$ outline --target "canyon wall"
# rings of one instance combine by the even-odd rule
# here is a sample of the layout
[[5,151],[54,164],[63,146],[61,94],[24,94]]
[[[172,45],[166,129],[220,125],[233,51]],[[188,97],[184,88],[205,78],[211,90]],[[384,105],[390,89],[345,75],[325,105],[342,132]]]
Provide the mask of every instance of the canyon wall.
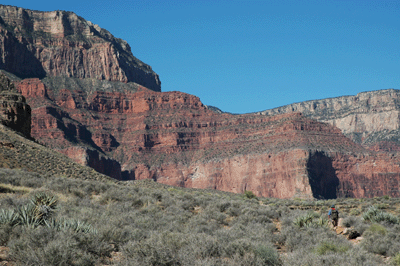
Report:
[[400,151],[400,91],[392,89],[377,91],[363,92],[353,96],[345,96],[333,98],[296,103],[260,112],[258,114],[269,115],[297,112],[301,112],[306,116],[319,121],[329,123],[341,129],[344,134],[356,142],[374,150],[393,151]]
[[90,78],[113,81],[134,82],[153,90],[160,91],[161,83],[158,76],[149,66],[133,56],[131,49],[127,42],[112,35],[107,31],[71,12],[61,11],[44,12],[29,10],[17,7],[0,5],[0,68],[23,78],[30,77],[36,77],[40,78],[57,76],[65,77]]
[[[354,197],[370,197],[387,195],[399,197],[400,172],[399,161],[396,155],[371,151],[345,137],[337,127],[310,119],[300,113],[291,113],[269,116],[254,114],[235,115],[216,113],[202,104],[198,97],[178,92],[155,92],[142,87],[111,87],[106,81],[72,80],[61,81],[47,78],[43,80],[27,79],[16,82],[16,87],[28,100],[32,107],[32,136],[48,146],[57,149],[76,161],[121,180],[150,178],[162,183],[177,186],[215,189],[240,193],[251,189],[257,196],[288,198],[333,198],[345,196]],[[63,84],[60,89],[56,84]]]
[[5,76],[0,74],[0,123],[21,133],[30,139],[31,125],[31,110],[30,106],[26,102],[25,97],[18,93],[13,83]]

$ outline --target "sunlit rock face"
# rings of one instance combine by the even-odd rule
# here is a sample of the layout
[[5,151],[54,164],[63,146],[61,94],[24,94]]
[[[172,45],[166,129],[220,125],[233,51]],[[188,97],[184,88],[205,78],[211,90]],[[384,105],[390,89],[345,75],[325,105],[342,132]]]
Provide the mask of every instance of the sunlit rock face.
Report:
[[104,82],[93,82],[88,86],[88,81],[64,79],[46,79],[42,81],[38,79],[27,79],[17,82],[17,90],[26,96],[32,107],[32,135],[41,142],[62,152],[81,164],[88,165],[115,178],[124,180],[150,178],[162,183],[177,186],[215,189],[240,193],[250,190],[259,196],[283,198],[317,198],[393,196],[400,196],[398,191],[400,176],[399,162],[396,156],[371,151],[347,138],[337,127],[310,119],[299,113],[292,113],[270,116],[254,114],[235,115],[215,113],[202,104],[198,97],[180,92],[154,92],[138,85],[129,88],[129,84],[114,87]]
[[323,122],[329,123],[341,129],[343,133],[354,141],[372,150],[379,151],[396,152],[400,151],[400,91],[391,89],[377,91],[363,92],[353,96],[348,96],[303,102],[293,104],[261,112],[261,114],[270,115],[297,112],[301,112],[308,117]]
[[20,77],[35,77],[39,78],[56,76],[82,78],[90,78],[102,80],[128,82],[134,82],[153,90],[160,91],[161,85],[158,75],[153,71],[149,65],[145,64],[133,56],[130,46],[124,40],[116,38],[107,31],[71,12],[61,11],[44,12],[29,10],[17,7],[0,5],[0,68],[12,73]]

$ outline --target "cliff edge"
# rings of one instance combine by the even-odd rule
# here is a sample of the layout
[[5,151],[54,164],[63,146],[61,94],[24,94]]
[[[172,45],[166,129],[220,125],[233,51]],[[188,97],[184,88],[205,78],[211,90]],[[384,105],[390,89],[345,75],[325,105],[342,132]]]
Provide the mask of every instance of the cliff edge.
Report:
[[42,78],[47,77],[63,77],[90,78],[111,81],[134,82],[155,91],[161,91],[161,83],[158,76],[149,66],[133,56],[131,49],[127,42],[115,37],[106,30],[86,20],[72,12],[60,11],[45,12],[30,10],[12,6],[0,5],[0,68],[23,78],[30,77]]

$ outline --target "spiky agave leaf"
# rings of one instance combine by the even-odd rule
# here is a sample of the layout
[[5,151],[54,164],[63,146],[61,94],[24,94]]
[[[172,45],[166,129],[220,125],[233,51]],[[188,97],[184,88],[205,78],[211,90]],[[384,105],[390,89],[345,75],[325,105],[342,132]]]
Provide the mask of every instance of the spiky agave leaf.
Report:
[[40,192],[36,194],[35,194],[30,201],[35,207],[35,214],[39,219],[44,220],[48,219],[56,209],[58,201],[56,197],[48,194],[44,192]]
[[64,218],[56,220],[52,219],[49,221],[45,221],[46,226],[58,230],[65,230],[70,229],[78,233],[80,232],[85,233],[97,234],[97,230],[87,223],[79,220],[69,219],[62,219]]
[[0,224],[8,224],[12,226],[16,225],[18,222],[19,218],[17,213],[13,210],[9,210],[1,209],[0,212]]
[[19,208],[16,209],[18,216],[18,224],[24,225],[30,227],[37,227],[41,222],[41,217],[37,216],[36,212],[35,211],[35,206],[30,204],[19,207]]

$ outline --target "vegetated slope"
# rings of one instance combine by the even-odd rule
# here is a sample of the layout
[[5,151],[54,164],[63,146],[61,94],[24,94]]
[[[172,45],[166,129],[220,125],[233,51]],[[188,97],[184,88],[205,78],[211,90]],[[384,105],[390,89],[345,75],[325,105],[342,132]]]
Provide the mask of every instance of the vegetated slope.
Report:
[[390,89],[387,90],[373,91],[359,93],[354,96],[346,96],[296,103],[260,112],[260,114],[268,115],[272,115],[295,112],[300,112],[306,116],[319,121],[329,123],[341,129],[343,133],[354,141],[363,145],[373,150],[379,150],[391,152],[398,152],[400,149],[400,121],[399,117],[400,109],[400,90]]
[[[47,78],[42,81],[38,79],[27,79],[17,82],[17,88],[27,99],[32,108],[32,136],[48,146],[59,150],[82,164],[89,165],[100,171],[107,169],[107,174],[119,179],[139,179],[150,178],[166,184],[189,187],[208,188],[241,193],[249,189],[258,195],[283,198],[298,197],[334,198],[339,196],[368,197],[386,195],[399,196],[399,182],[400,170],[397,157],[372,152],[346,138],[336,127],[310,119],[298,113],[271,116],[218,114],[206,108],[197,97],[179,92],[155,92],[139,86],[133,88],[113,87],[104,81],[94,83],[84,80]],[[54,86],[61,83],[61,87]]]
[[0,68],[12,73],[20,77],[35,77],[39,78],[59,76],[64,77],[89,78],[112,81],[134,82],[153,90],[160,91],[161,83],[158,76],[149,66],[133,56],[131,49],[127,42],[112,35],[106,30],[78,16],[72,12],[60,11],[44,12],[25,9],[18,7],[0,5]]
[[[344,199],[324,201],[287,200],[268,198],[255,198],[251,192],[244,195],[207,190],[200,190],[170,187],[148,180],[111,184],[98,181],[68,178],[46,177],[36,173],[0,168],[0,245],[2,261],[12,265],[167,265],[282,265],[286,266],[309,265],[357,265],[361,262],[365,265],[385,265],[399,262],[399,200],[387,197],[368,199]],[[32,223],[17,216],[11,219],[6,214],[27,209],[38,197],[56,199],[57,206],[45,217],[46,223]],[[338,235],[329,225],[326,214],[331,204],[335,204],[343,219],[340,228],[347,227],[348,235]],[[15,220],[21,221],[17,226]]]
[[54,151],[44,146],[27,139],[23,136],[5,126],[0,125],[0,168],[21,169],[38,173],[44,176],[58,176],[85,179],[92,179],[113,182],[113,179],[101,174],[90,168],[76,163],[66,156],[56,151]]

